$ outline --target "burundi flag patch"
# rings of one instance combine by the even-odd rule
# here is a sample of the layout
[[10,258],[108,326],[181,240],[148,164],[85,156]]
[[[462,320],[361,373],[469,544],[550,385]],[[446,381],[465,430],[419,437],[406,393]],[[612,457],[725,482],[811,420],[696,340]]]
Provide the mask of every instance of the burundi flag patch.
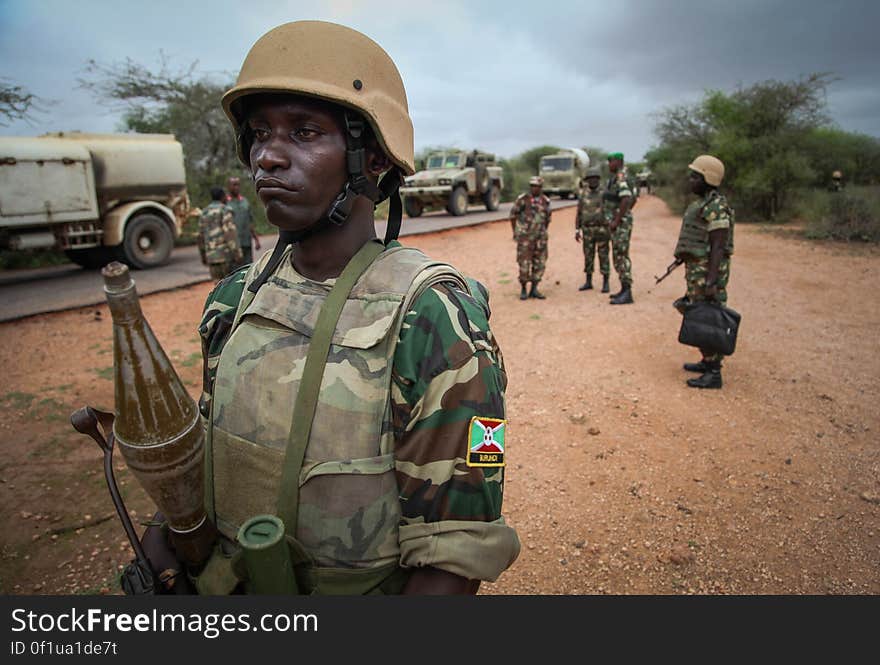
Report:
[[470,424],[467,461],[467,465],[473,467],[504,467],[506,420],[481,417],[472,417]]

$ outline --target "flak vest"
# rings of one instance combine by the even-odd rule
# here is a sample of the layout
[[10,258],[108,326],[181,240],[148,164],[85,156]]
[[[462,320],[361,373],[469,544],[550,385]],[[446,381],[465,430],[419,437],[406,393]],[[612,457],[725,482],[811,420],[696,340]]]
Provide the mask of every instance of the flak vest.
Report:
[[[409,574],[399,566],[398,526],[401,515],[395,469],[391,406],[392,364],[403,320],[420,295],[431,286],[446,282],[472,293],[464,277],[450,265],[433,261],[414,248],[396,247],[383,251],[357,281],[345,301],[332,340],[321,383],[312,427],[299,475],[299,498],[296,534],[286,533],[300,593],[353,594],[400,591]],[[208,510],[223,535],[234,542],[239,526],[254,515],[275,513],[279,496],[282,467],[293,416],[293,408],[314,327],[331,286],[304,279],[293,270],[288,252],[276,271],[248,303],[244,296],[219,360],[208,422],[209,473]],[[242,578],[242,567],[228,550],[216,552],[197,584],[200,593],[230,593]],[[247,284],[259,273],[260,266],[249,270]]]
[[[725,202],[722,196],[715,191],[707,197],[691,203],[685,211],[679,236],[674,255],[675,257],[683,260],[692,259],[700,259],[708,257],[710,253],[709,233],[706,222],[702,219],[705,208],[716,198],[720,197]],[[733,212],[732,210],[727,242],[725,249],[725,257],[732,256],[734,247],[733,241],[734,225]]]
[[579,227],[583,228],[588,227],[607,227],[608,225],[603,212],[604,202],[604,198],[602,189],[598,188],[594,191],[586,189],[582,195],[582,203],[578,210],[579,221]]

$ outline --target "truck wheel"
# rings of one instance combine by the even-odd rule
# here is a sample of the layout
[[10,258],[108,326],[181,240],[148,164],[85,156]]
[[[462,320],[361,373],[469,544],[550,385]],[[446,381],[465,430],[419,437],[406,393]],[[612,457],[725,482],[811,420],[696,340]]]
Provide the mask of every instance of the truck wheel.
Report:
[[457,186],[450,193],[447,209],[453,216],[461,216],[467,213],[468,203],[468,195],[466,189],[462,186]]
[[423,212],[424,207],[422,203],[419,199],[411,197],[404,197],[404,206],[407,216],[414,218],[421,216]]
[[112,248],[104,247],[94,247],[83,249],[73,249],[65,250],[65,255],[74,263],[82,267],[90,270],[103,268],[106,264],[116,259]]
[[492,184],[488,191],[484,194],[483,199],[485,206],[488,211],[494,211],[498,210],[500,203],[500,190],[496,184]]
[[139,269],[146,269],[161,265],[168,261],[174,245],[173,233],[164,219],[153,213],[142,213],[137,215],[126,224],[123,242],[121,246],[123,261],[133,267]]

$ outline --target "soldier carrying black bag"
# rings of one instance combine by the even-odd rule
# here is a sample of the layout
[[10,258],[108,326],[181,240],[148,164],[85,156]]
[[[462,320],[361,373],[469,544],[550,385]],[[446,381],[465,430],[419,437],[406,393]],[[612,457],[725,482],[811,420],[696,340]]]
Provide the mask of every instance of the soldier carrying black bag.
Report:
[[685,264],[686,296],[675,301],[674,306],[685,316],[679,338],[682,343],[699,346],[702,354],[701,362],[684,364],[684,370],[701,373],[699,377],[686,380],[689,387],[718,389],[722,387],[721,366],[723,356],[733,352],[739,320],[739,314],[726,308],[727,296],[726,288],[730,273],[730,261],[733,251],[734,212],[725,198],[718,190],[724,175],[724,165],[718,158],[708,155],[699,155],[689,166],[691,191],[700,198],[686,209],[674,257]]

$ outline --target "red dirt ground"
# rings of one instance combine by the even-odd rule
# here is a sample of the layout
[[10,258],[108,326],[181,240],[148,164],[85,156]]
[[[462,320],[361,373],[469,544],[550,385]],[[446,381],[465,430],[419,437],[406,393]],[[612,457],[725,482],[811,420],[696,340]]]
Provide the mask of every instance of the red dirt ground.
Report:
[[[880,593],[880,409],[880,356],[876,353],[880,303],[869,286],[880,265],[878,249],[809,242],[783,229],[740,224],[732,270],[729,304],[744,315],[738,350],[725,364],[723,391],[687,389],[681,363],[697,356],[676,342],[680,317],[669,304],[684,291],[682,270],[655,288],[652,277],[668,265],[679,224],[657,197],[643,196],[636,207],[632,255],[635,275],[634,306],[612,307],[599,291],[582,292],[582,253],[573,238],[573,208],[554,214],[543,301],[519,301],[514,248],[508,223],[502,222],[404,239],[433,256],[451,261],[491,289],[492,323],[508,367],[508,463],[504,513],[522,538],[522,553],[510,570],[480,592],[493,594]],[[105,488],[99,448],[70,428],[68,414],[84,403],[112,410],[112,341],[109,311],[101,306],[0,324],[0,365],[5,370],[0,399],[0,593],[117,593],[115,571],[132,557]],[[200,389],[200,354],[195,328],[210,283],[142,298],[144,312],[194,397]],[[142,519],[152,511],[148,500],[119,461],[118,473],[131,512]]]

